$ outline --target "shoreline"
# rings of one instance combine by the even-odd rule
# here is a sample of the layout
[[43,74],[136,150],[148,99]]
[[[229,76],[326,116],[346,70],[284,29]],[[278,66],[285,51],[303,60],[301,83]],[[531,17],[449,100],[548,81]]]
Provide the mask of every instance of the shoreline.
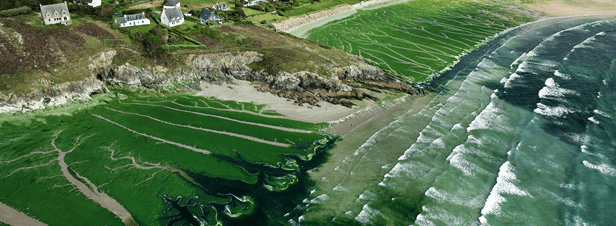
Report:
[[[274,94],[258,91],[251,82],[242,80],[236,80],[231,83],[226,83],[221,85],[217,85],[206,83],[202,83],[200,87],[202,90],[193,95],[205,97],[213,97],[217,99],[244,102],[250,102],[254,104],[266,104],[265,110],[273,110],[285,116],[282,118],[314,123],[328,123],[329,125],[322,130],[342,136],[344,139],[347,135],[354,138],[349,140],[357,140],[362,143],[380,129],[394,121],[402,115],[413,109],[420,109],[433,99],[436,93],[429,93],[423,96],[418,95],[416,96],[407,95],[397,98],[383,101],[379,103],[371,100],[363,100],[356,106],[349,108],[340,105],[336,105],[326,102],[319,102],[320,107],[306,105],[300,106],[285,98],[279,97]],[[337,146],[347,143],[345,139],[344,141],[337,142]]]
[[[306,32],[315,27],[321,26],[326,23],[337,19],[341,19],[351,15],[362,9],[375,9],[386,6],[402,3],[410,0],[367,0],[369,1],[364,1],[351,5],[344,5],[297,17],[290,18],[285,20],[273,23],[277,30],[289,33],[301,38]],[[297,30],[301,30],[299,32],[293,32]],[[296,35],[298,33],[301,35]]]
[[[277,96],[271,93],[258,91],[251,82],[243,80],[235,80],[230,83],[225,83],[218,85],[207,83],[201,83],[199,91],[193,95],[205,97],[213,97],[217,99],[244,102],[250,102],[257,105],[264,104],[266,105],[263,110],[273,110],[283,115],[286,119],[315,123],[328,123],[332,121],[338,120],[361,109],[357,106],[350,108],[321,101],[318,103],[321,107],[312,106],[307,104],[301,105],[295,104],[293,100]],[[366,100],[361,102],[368,106],[376,103],[373,101]]]

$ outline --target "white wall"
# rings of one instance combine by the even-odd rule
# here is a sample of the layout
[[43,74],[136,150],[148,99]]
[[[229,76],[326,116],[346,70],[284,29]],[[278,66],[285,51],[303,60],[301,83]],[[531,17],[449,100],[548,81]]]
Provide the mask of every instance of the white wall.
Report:
[[146,19],[137,20],[133,21],[131,21],[124,23],[120,24],[120,27],[130,27],[135,26],[148,25],[150,24],[150,20],[146,18]]

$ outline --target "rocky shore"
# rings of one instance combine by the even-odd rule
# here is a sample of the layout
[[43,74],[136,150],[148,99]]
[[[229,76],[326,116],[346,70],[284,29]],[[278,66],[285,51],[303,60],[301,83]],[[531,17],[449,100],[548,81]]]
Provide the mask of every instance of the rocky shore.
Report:
[[107,92],[104,83],[110,84],[146,87],[156,89],[166,89],[167,85],[175,89],[199,89],[199,83],[204,82],[216,84],[228,83],[234,80],[245,80],[252,81],[261,92],[269,92],[278,96],[294,100],[298,105],[307,104],[318,106],[319,100],[350,107],[354,105],[350,100],[361,100],[366,98],[377,100],[370,93],[377,92],[381,89],[394,90],[410,94],[423,94],[423,90],[418,90],[393,78],[377,67],[372,65],[360,57],[349,55],[352,63],[346,66],[337,67],[330,66],[328,75],[320,75],[313,72],[301,71],[292,73],[283,71],[273,75],[269,74],[263,70],[254,72],[248,65],[263,60],[261,53],[251,51],[232,53],[189,55],[187,59],[188,66],[180,70],[171,70],[161,66],[145,68],[140,68],[129,64],[117,65],[111,63],[116,50],[110,50],[91,58],[89,67],[92,71],[92,76],[83,80],[70,82],[58,85],[53,85],[48,81],[43,79],[34,84],[33,91],[28,94],[4,95],[0,93],[0,113],[34,110],[66,103],[71,100],[88,99],[91,94],[96,93]]

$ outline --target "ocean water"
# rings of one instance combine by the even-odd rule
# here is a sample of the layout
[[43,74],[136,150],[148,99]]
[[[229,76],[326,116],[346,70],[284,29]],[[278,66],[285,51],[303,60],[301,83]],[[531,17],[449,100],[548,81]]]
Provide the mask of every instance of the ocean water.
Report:
[[303,212],[288,219],[288,223],[306,225],[319,224],[424,225],[611,225],[616,217],[616,97],[616,20],[604,15],[550,19],[524,25],[511,30],[480,49],[462,58],[459,64],[430,84],[439,94],[419,112],[405,114],[376,133],[354,152],[339,162],[333,170],[310,173],[317,182],[309,197],[294,209]]

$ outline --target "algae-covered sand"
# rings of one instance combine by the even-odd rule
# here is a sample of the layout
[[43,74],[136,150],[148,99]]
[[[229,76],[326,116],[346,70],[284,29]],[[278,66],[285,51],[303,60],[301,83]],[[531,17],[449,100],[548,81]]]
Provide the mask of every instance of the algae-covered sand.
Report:
[[144,95],[117,91],[115,95],[107,94],[99,100],[99,105],[82,110],[72,110],[69,115],[45,114],[54,111],[67,111],[62,107],[38,112],[3,116],[0,133],[1,196],[3,203],[47,224],[56,225],[127,224],[155,225],[177,222],[206,222],[213,223],[267,215],[257,209],[268,205],[260,200],[266,194],[283,192],[292,184],[298,183],[302,167],[311,162],[314,155],[331,144],[337,138],[316,131],[326,125],[286,120],[273,111],[263,110],[263,105],[180,95]]

